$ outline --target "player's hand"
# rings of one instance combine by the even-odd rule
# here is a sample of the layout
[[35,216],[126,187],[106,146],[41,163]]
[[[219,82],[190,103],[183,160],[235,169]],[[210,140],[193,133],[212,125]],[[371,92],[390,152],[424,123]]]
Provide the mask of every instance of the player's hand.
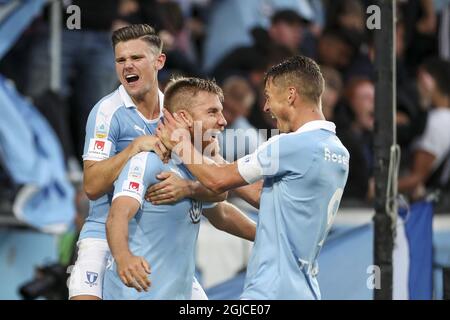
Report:
[[144,135],[136,138],[133,142],[135,150],[135,154],[146,151],[154,151],[160,158],[163,162],[167,163],[170,157],[170,153],[158,137],[149,135]]
[[190,137],[189,126],[186,121],[179,116],[175,114],[172,117],[172,114],[166,110],[164,110],[164,120],[160,122],[157,128],[156,133],[158,137],[168,150],[172,150],[180,143],[184,141],[190,142]]
[[144,259],[146,258],[136,256],[129,254],[116,260],[117,266],[117,272],[121,280],[126,286],[134,288],[140,292],[144,291],[148,291],[149,287],[151,286],[151,282],[148,277],[151,272],[149,263]]
[[192,196],[191,181],[180,178],[179,176],[172,172],[163,172],[156,176],[161,182],[155,184],[148,188],[146,194],[145,199],[155,205],[169,204],[177,202],[184,198]]

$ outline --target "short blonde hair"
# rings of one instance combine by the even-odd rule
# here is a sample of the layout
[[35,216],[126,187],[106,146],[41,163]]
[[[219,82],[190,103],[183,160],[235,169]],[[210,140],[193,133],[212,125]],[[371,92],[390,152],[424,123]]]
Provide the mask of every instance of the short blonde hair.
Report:
[[218,96],[222,103],[224,99],[222,89],[218,86],[214,80],[203,79],[192,77],[177,77],[171,79],[167,85],[164,94],[164,102],[165,108],[171,112],[174,112],[183,107],[189,106],[191,99],[195,97],[200,92],[206,92],[214,94]]

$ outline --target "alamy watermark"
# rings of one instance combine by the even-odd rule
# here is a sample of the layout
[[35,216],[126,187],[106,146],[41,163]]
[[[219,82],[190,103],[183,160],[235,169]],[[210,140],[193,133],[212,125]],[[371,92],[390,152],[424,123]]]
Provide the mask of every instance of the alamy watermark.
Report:
[[381,28],[381,10],[379,6],[375,5],[371,5],[367,7],[366,12],[369,15],[366,21],[366,25],[367,29],[372,30],[380,30]]
[[66,12],[69,15],[66,20],[66,25],[67,29],[72,30],[80,30],[81,28],[81,9],[79,6],[75,5],[71,5],[67,7]]
[[369,267],[368,265],[366,272],[369,276],[367,279],[366,284],[367,288],[371,290],[377,289],[377,290],[381,289],[381,270],[379,266],[375,265],[370,265]]

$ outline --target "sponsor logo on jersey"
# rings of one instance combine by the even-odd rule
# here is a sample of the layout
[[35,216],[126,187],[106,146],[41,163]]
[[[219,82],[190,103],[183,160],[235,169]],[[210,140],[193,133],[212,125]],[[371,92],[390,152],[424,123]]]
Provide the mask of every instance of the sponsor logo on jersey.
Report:
[[142,182],[141,180],[135,181],[137,180],[126,180],[125,182],[124,180],[122,187],[122,191],[138,195],[141,199],[143,195],[143,187]]
[[131,190],[138,191],[139,189],[140,184],[137,182],[133,182],[133,181],[129,183],[129,189]]
[[95,158],[99,160],[101,160],[109,158],[110,150],[111,152],[112,143],[109,141],[105,139],[90,139],[88,155],[93,158]]
[[94,150],[100,151],[104,151],[105,145],[105,141],[96,140],[94,146]]

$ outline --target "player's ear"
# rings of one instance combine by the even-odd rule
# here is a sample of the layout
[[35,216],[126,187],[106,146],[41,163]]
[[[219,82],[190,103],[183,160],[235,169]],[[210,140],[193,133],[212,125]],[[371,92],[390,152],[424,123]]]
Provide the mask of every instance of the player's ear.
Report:
[[164,67],[166,59],[166,55],[162,53],[160,54],[159,54],[155,61],[155,67],[158,71],[162,69]]
[[193,119],[190,113],[183,109],[180,110],[176,112],[188,125],[191,129],[193,125]]
[[289,87],[288,90],[288,101],[289,105],[292,105],[294,102],[296,98],[297,92],[296,88],[292,87]]

